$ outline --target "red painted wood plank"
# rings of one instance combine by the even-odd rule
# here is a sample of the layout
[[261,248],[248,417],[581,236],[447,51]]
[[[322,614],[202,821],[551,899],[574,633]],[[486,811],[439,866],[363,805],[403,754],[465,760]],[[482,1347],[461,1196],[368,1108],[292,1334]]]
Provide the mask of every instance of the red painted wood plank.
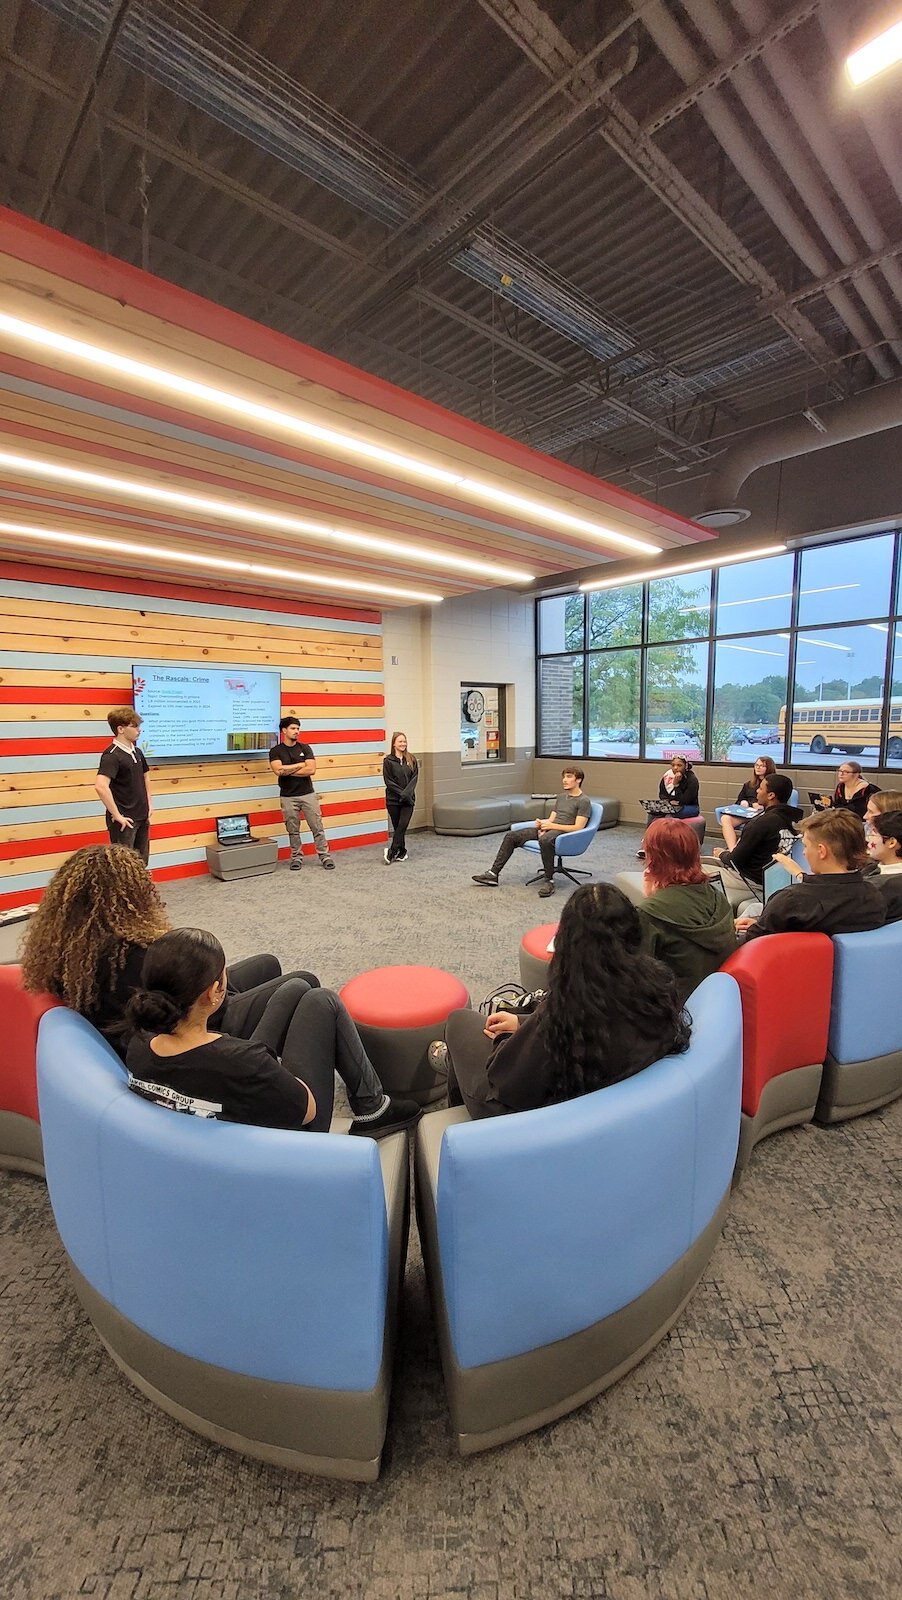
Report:
[[115,691],[107,687],[59,687],[53,688],[36,685],[20,687],[0,686],[0,704],[21,705],[63,705],[72,704],[111,705],[115,698]]
[[[382,616],[378,608],[358,609],[326,605],[319,602],[303,602],[273,597],[268,594],[229,591],[114,575],[62,569],[54,566],[52,581],[59,586],[85,588],[106,593],[135,593],[139,584],[141,593],[151,597],[175,599],[211,605],[246,606],[299,617],[309,615],[332,619],[369,623],[378,622]],[[48,567],[23,562],[10,561],[0,558],[0,579],[48,583]]]

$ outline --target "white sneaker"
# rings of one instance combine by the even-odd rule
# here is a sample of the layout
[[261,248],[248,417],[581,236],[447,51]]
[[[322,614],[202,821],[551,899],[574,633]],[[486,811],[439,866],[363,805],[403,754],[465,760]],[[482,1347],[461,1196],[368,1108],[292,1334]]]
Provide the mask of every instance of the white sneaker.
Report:
[[408,854],[406,851],[401,854],[395,858],[396,862],[406,863],[408,859]]
[[391,864],[389,853],[389,848],[390,847],[386,846],[383,851],[383,859],[386,864]]

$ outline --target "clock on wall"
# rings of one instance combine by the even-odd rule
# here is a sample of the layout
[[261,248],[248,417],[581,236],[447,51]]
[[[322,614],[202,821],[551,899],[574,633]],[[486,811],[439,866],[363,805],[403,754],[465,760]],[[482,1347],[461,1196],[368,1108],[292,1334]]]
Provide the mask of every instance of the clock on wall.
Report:
[[482,720],[485,710],[485,699],[483,693],[477,689],[472,689],[465,692],[462,697],[463,703],[463,713],[466,719],[472,723],[477,723]]

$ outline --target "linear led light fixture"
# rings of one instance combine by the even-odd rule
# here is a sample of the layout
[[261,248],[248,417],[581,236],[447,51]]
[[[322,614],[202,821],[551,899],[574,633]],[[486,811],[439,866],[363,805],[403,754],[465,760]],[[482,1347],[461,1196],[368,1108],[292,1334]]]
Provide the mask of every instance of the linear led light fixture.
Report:
[[174,372],[0,312],[0,332],[33,346],[68,355],[91,366],[146,383],[167,394],[193,399],[245,422],[255,422],[335,449],[338,453],[359,458],[413,476],[438,487],[457,490],[472,499],[493,504],[555,529],[575,531],[640,554],[659,555],[660,547],[648,540],[620,533],[590,519],[570,513],[559,506],[502,489],[487,481],[442,468],[437,464],[395,451],[297,414],[286,412]]
[[902,19],[853,53],[846,59],[846,70],[853,84],[857,87],[891,66],[902,60]]
[[0,531],[56,546],[81,548],[98,552],[160,561],[173,565],[189,566],[213,573],[234,573],[248,577],[263,577],[300,585],[304,589],[335,591],[353,596],[359,594],[431,604],[440,604],[442,597],[420,591],[354,579],[307,574],[299,570],[175,550],[162,546],[78,534],[0,520]]
[[736,650],[745,653],[752,653],[784,659],[786,652],[776,652],[753,647],[749,647],[717,641],[717,650],[727,649]]
[[660,577],[672,576],[737,562],[751,560],[785,552],[786,547],[783,543],[753,549],[669,567],[631,573],[612,578],[584,582],[579,585],[579,592],[591,592],[597,590],[624,586],[633,582],[652,581]]
[[[772,595],[763,595],[728,601],[718,601],[718,610],[727,608],[752,604],[761,604],[783,598],[791,598],[791,592],[787,591]],[[807,595],[856,588],[860,587],[860,583],[849,583],[837,585],[827,586],[800,590],[800,595]],[[690,603],[680,608],[680,614],[707,609],[708,602]]]
[[0,452],[0,466],[12,472],[35,475],[94,488],[135,499],[141,499],[236,522],[327,539],[334,544],[416,564],[436,567],[440,570],[511,582],[529,582],[533,575],[521,569],[420,550],[401,542],[343,529],[290,515],[266,512],[249,506],[164,488],[157,485],[86,470],[29,456]]

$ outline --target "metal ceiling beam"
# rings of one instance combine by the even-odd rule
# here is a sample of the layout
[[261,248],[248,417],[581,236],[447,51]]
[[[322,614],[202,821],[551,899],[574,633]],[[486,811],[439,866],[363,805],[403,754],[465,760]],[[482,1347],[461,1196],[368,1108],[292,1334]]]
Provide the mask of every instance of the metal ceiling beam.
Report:
[[[107,126],[115,133],[241,203],[272,222],[369,271],[376,271],[362,251],[304,219],[296,213],[201,159],[195,153],[114,111],[104,110]],[[498,328],[493,327],[434,292],[416,286],[409,291],[417,301],[514,354],[525,363],[557,379],[565,389],[572,389],[596,401],[601,400],[626,421],[640,424],[653,434],[687,451],[692,458],[708,459],[709,453],[681,437],[679,433],[626,400],[605,391],[601,382],[578,376],[566,366],[538,352]],[[71,101],[74,93],[50,74],[12,53],[5,58],[8,67],[55,99]],[[284,332],[296,328],[299,317],[319,321],[314,312],[278,296],[294,313],[283,322]],[[176,250],[158,239],[154,245]],[[513,409],[502,396],[500,401],[508,409]],[[67,203],[78,204],[72,196]],[[247,284],[259,293],[258,286]]]
[[761,303],[761,310],[771,314],[776,305],[784,307],[798,304],[826,293],[835,286],[854,281],[859,277],[902,255],[902,242],[897,242],[845,266],[824,278],[813,280],[781,298],[771,306],[764,302]]
[[77,103],[63,150],[39,207],[37,215],[39,221],[46,221],[72,154],[78,142],[95,100],[99,85],[109,61],[115,50],[117,41],[130,8],[130,0],[119,0],[111,13],[102,38],[101,46],[93,73]]
[[[648,187],[739,282],[755,290],[762,301],[779,302],[782,294],[781,286],[650,138],[614,96],[609,93],[595,130]],[[478,0],[483,10],[507,33],[541,72],[555,79],[578,61],[578,54],[562,32],[534,0]],[[778,306],[771,314],[818,368],[829,376],[839,394],[844,391],[835,378],[839,358],[809,320],[794,307]]]

